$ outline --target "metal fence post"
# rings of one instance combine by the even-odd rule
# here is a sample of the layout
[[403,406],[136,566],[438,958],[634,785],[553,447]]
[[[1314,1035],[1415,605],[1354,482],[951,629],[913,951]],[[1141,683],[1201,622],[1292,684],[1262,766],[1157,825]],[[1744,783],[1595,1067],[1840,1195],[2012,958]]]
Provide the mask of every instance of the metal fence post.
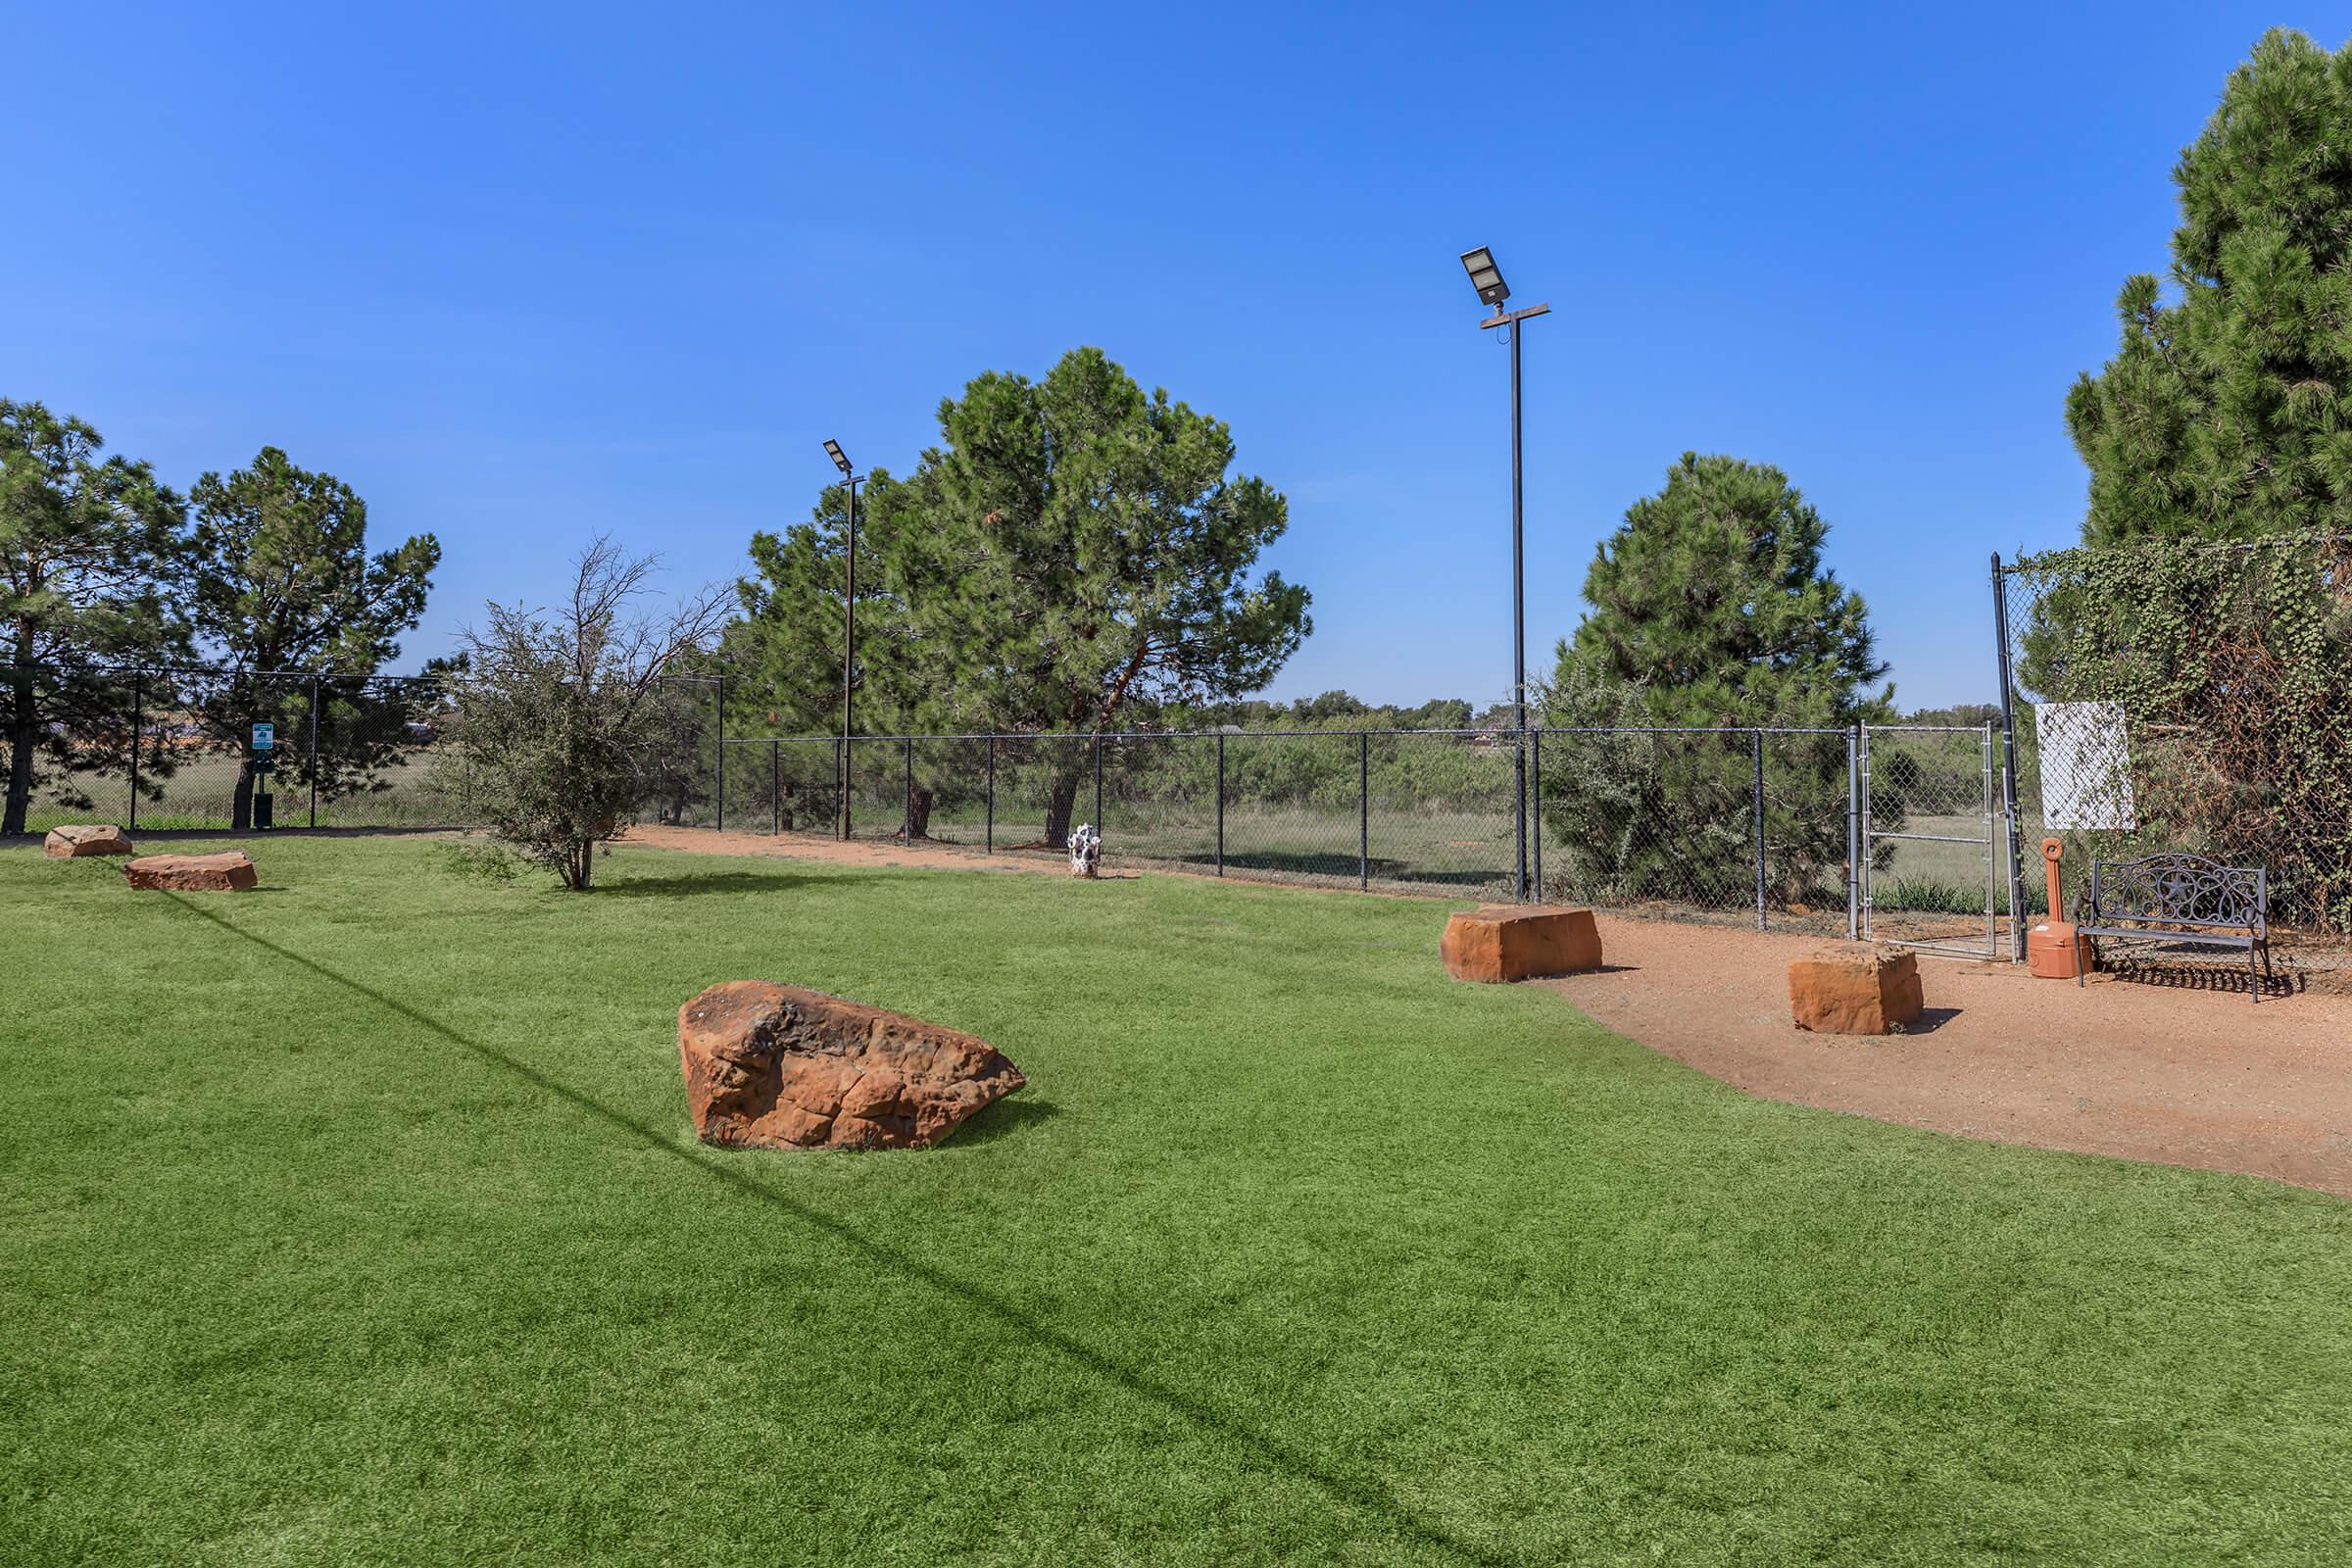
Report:
[[[1994,606],[2003,756],[2002,802],[2012,937],[2012,961],[2024,961],[2026,955],[2027,922],[2024,915],[2022,871],[2020,866],[2019,814],[2011,640],[2005,589],[2005,572],[1999,552],[1991,554],[1991,581]],[[2048,918],[2058,919],[2061,911],[2051,910]]]
[[996,776],[996,736],[990,735],[986,743],[986,810],[985,849],[993,854],[994,822],[996,804],[995,790]]
[[780,741],[771,738],[771,835],[780,834]]
[[[1524,712],[1524,686],[1516,694],[1521,706],[1517,730],[1513,736],[1514,763],[1514,813],[1517,894],[1518,902],[1524,903],[1529,901],[1527,822],[1527,737]],[[1516,328],[1514,328],[1514,347],[1516,343]]]
[[130,733],[129,776],[130,789],[126,830],[135,832],[139,786],[139,753],[141,722],[143,668],[134,666]]
[[1226,737],[1221,729],[1216,738],[1216,874],[1221,878],[1225,873],[1225,807],[1226,785]]
[[1533,896],[1539,904],[1544,898],[1541,743],[1543,733],[1540,728],[1529,733],[1532,749],[1531,767],[1531,826],[1533,858]]
[[1997,956],[1998,948],[1994,815],[1993,726],[1988,719],[1983,727],[1982,747],[1983,774],[1981,785],[1984,841],[1984,862],[1986,913],[1987,956]]
[[912,815],[912,737],[906,737],[903,748],[903,822],[901,838],[911,846],[914,837]]
[[1859,930],[1862,940],[1872,940],[1874,893],[1873,878],[1873,859],[1875,853],[1872,834],[1875,807],[1872,790],[1871,731],[1867,722],[1857,725],[1859,740],[1859,762],[1857,773],[1859,788],[1857,874],[1860,882],[1859,912]]
[[320,710],[318,677],[315,674],[310,681],[310,709],[309,762],[310,784],[309,827],[315,830],[318,826],[319,751],[318,736]]
[[1099,836],[1103,828],[1103,812],[1102,735],[1099,730],[1093,738],[1095,798],[1094,825]]
[[725,757],[724,714],[724,680],[722,675],[715,680],[715,701],[714,705],[715,732],[714,758],[715,763],[714,814],[714,830],[723,831]]
[[1368,732],[1358,731],[1359,770],[1359,890],[1368,891]]
[[1848,775],[1848,857],[1846,867],[1848,906],[1848,940],[1858,940],[1860,884],[1859,850],[1859,741],[1861,727],[1859,721],[1849,727],[1846,739]]
[[1753,807],[1755,860],[1755,905],[1758,929],[1767,929],[1764,801],[1762,733],[1760,729],[1750,733],[1753,746]]

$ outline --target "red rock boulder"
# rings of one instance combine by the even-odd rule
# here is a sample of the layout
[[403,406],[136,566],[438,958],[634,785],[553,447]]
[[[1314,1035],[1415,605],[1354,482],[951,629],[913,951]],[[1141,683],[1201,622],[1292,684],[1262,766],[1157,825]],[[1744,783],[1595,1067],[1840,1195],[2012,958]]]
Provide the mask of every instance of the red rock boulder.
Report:
[[1599,968],[1602,962],[1601,941],[1591,909],[1507,905],[1452,913],[1441,942],[1441,955],[1451,977],[1478,982],[1508,982]]
[[1788,975],[1793,1023],[1800,1030],[1830,1033],[1883,1035],[1919,1019],[1924,1005],[1921,982],[1914,954],[1871,949],[1830,949],[1791,962]]
[[224,891],[249,890],[257,886],[258,874],[255,865],[242,851],[197,856],[169,854],[141,857],[127,861],[122,868],[129,885],[135,889],[185,891]]
[[44,839],[44,853],[50,858],[74,858],[96,856],[130,855],[134,853],[133,846],[119,826],[108,824],[65,824],[51,830]]
[[1023,1074],[996,1049],[976,1037],[813,991],[761,981],[735,981],[712,986],[680,1007],[677,1038],[690,1110],[698,1137],[711,1146],[862,1150],[931,1147],[981,1108],[1025,1085]]

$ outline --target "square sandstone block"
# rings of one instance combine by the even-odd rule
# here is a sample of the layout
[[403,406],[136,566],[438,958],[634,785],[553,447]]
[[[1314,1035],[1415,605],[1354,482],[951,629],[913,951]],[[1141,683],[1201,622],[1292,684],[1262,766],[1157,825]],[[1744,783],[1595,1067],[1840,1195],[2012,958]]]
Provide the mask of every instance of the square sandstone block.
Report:
[[1442,955],[1449,974],[1455,979],[1482,982],[1508,982],[1599,968],[1603,950],[1591,909],[1506,905],[1451,914],[1442,941]]
[[1884,1035],[1920,1018],[1925,1003],[1914,954],[1871,949],[1828,949],[1790,963],[1788,977],[1791,1013],[1797,1029],[1828,1033]]

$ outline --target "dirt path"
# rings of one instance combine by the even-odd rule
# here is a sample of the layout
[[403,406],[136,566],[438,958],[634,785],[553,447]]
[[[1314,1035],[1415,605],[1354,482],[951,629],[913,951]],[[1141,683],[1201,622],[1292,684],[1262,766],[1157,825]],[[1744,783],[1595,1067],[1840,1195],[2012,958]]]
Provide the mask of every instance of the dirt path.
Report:
[[[1787,963],[1821,945],[1818,939],[1726,927],[1599,916],[1609,969],[1543,983],[1608,1027],[1752,1095],[1987,1140],[2251,1174],[2352,1197],[2352,997],[2311,992],[2252,1004],[2242,992],[2190,990],[2099,978],[2084,987],[2032,979],[2019,967],[1920,958],[1930,1014],[1923,1032],[1876,1039],[1823,1037],[1795,1030],[1788,1020]],[[625,841],[660,848],[846,863],[1067,874],[1058,856],[1008,854],[640,826]],[[1432,963],[1446,911],[1433,900],[1430,910]]]
[[1884,1038],[1823,1037],[1796,1030],[1788,1020],[1787,962],[1821,944],[1759,932],[1600,917],[1609,971],[1542,982],[1610,1028],[1753,1095],[1988,1140],[2253,1174],[2352,1197],[2352,998],[2314,992],[2252,1003],[2243,992],[2204,991],[2097,977],[2085,986],[2032,979],[2021,967],[1920,958],[1929,1014],[1925,1032]]

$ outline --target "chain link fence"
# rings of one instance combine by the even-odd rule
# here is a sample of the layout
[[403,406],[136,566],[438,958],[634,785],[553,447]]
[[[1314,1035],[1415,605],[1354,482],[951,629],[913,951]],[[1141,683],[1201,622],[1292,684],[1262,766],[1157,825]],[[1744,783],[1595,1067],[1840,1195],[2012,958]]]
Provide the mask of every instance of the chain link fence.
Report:
[[[642,780],[641,819],[677,825],[929,844],[1056,858],[1077,823],[1095,823],[1112,860],[1329,887],[1516,898],[1523,841],[1532,897],[1637,911],[1893,939],[1949,952],[2014,957],[2044,902],[2034,847],[2045,834],[2064,841],[2073,885],[2090,860],[2183,850],[2269,870],[2274,918],[2285,943],[2352,950],[2352,536],[2057,552],[1993,565],[2002,701],[1998,724],[1499,731],[1318,730],[908,737],[728,736],[726,683],[715,676],[665,679]],[[459,692],[453,678],[146,668],[20,671],[41,711],[25,828],[103,816],[134,828],[243,829],[266,788],[280,827],[465,826],[466,768],[440,738]],[[278,734],[268,775],[258,772],[247,737],[261,719]],[[1519,800],[1513,760],[1525,746],[1529,798]]]
[[[102,817],[132,829],[242,830],[254,825],[265,795],[276,826],[315,827],[447,827],[465,822],[463,767],[444,768],[440,729],[454,696],[444,676],[341,677],[294,671],[233,671],[189,667],[27,672],[37,711],[47,716],[34,739],[24,827],[37,833],[63,822]],[[253,752],[250,736],[257,722],[272,724],[276,743],[265,759]]]
[[2352,948],[2352,535],[2062,551],[1994,564],[2001,660],[2011,727],[2019,851],[2012,895],[2030,911],[2044,901],[2036,843],[2046,835],[2061,839],[2070,888],[2087,881],[2088,861],[2180,851],[2267,869],[2276,941],[2312,950]]
[[1853,736],[1847,731],[1724,729],[1699,731],[1529,731],[1530,794],[1521,816],[1510,732],[1356,730],[887,737],[741,737],[720,741],[724,808],[710,819],[732,830],[960,847],[1002,856],[1059,857],[1077,824],[1095,824],[1112,861],[1313,885],[1506,899],[1517,896],[1519,831],[1524,819],[1534,897],[1838,932],[1852,928]]

